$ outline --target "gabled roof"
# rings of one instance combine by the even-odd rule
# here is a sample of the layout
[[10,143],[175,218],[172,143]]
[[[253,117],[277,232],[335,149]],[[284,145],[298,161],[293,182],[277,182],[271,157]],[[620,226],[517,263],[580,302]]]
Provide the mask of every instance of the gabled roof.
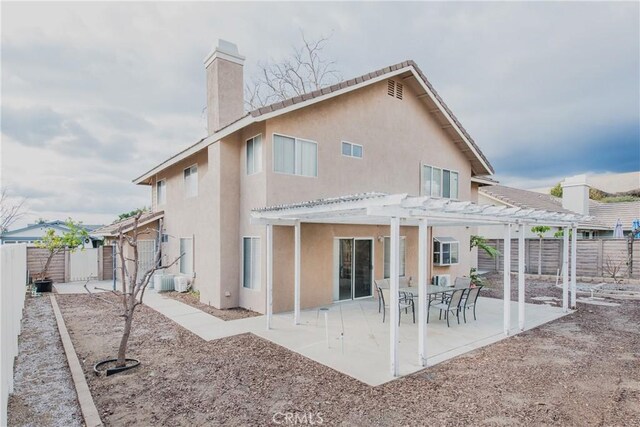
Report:
[[[479,192],[491,199],[501,202],[510,206],[525,208],[551,210],[566,213],[573,213],[572,211],[562,207],[562,199],[548,194],[499,185],[480,187]],[[631,202],[609,203],[604,203],[593,200],[589,201],[589,215],[592,219],[581,224],[583,226],[596,229],[601,229],[612,230],[619,218],[624,230],[630,230],[633,220],[640,218],[640,201]]]
[[[66,225],[66,221],[57,220],[40,223],[30,224],[24,227],[16,229],[6,231],[1,233],[2,237],[8,237],[14,234],[19,233],[26,231],[44,228],[53,228],[63,232],[67,232],[70,228]],[[102,226],[98,225],[88,225],[82,224],[82,228],[83,228],[89,233],[93,236],[94,235],[93,231]]]
[[[135,217],[130,217],[102,227],[93,231],[94,234],[102,236],[117,236],[121,228],[124,233],[132,230],[133,228]],[[139,227],[147,224],[164,217],[164,211],[159,211],[155,212],[151,212],[143,213],[140,218],[138,224]]]
[[264,121],[355,90],[391,77],[397,77],[412,85],[419,98],[424,101],[429,111],[447,134],[470,161],[472,169],[472,175],[482,175],[493,174],[494,170],[489,161],[472,138],[440,96],[414,61],[409,60],[374,71],[315,91],[297,96],[254,110],[230,124],[218,130],[208,137],[185,149],[133,180],[137,184],[149,184],[153,175],[174,164],[196,153],[202,149],[241,129],[254,123]]
[[633,221],[640,218],[640,201],[609,203],[604,203],[592,200],[590,203],[590,208],[589,213],[597,219],[601,223],[610,229],[614,228],[619,219],[624,230],[631,230]]

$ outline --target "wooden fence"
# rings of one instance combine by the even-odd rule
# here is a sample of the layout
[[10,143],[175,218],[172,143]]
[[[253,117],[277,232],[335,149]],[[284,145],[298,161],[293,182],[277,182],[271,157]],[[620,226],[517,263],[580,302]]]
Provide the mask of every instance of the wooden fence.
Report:
[[[640,240],[634,241],[632,251],[627,239],[578,239],[577,244],[577,263],[576,268],[578,276],[597,277],[611,277],[614,269],[619,269],[618,277],[640,277]],[[542,274],[555,275],[562,265],[563,239],[542,239]],[[502,254],[493,259],[482,250],[478,250],[478,270],[501,271],[503,268],[503,240],[488,240],[489,245],[497,249]],[[540,243],[540,239],[526,239],[525,244],[525,272],[533,274],[538,273],[538,262]],[[518,271],[518,239],[512,239],[511,246],[511,271]]]
[[[73,278],[71,264],[73,257],[71,257],[69,251],[62,251],[55,255],[49,267],[48,276],[56,283],[70,282]],[[45,249],[33,247],[27,247],[27,267],[29,274],[29,281],[33,280],[35,275],[42,271],[49,252]],[[112,262],[112,246],[104,246],[97,249],[98,264],[97,271],[98,280],[111,280],[113,277]],[[92,251],[95,249],[90,249],[87,251]]]

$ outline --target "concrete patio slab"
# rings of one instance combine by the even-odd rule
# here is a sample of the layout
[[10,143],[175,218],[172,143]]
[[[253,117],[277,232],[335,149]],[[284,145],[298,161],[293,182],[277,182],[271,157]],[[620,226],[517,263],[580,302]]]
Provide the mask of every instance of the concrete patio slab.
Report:
[[[328,306],[328,320],[326,328],[324,316],[317,308],[301,311],[300,325],[293,325],[293,313],[274,314],[271,330],[267,330],[265,316],[260,316],[228,321],[224,321],[200,310],[149,289],[144,298],[145,304],[205,340],[214,340],[245,333],[252,333],[370,385],[379,385],[395,379],[390,372],[390,327],[388,317],[384,324],[376,301],[371,298],[332,304]],[[478,320],[473,320],[473,312],[467,312],[467,324],[460,318],[460,325],[453,317],[449,328],[444,320],[439,320],[437,309],[431,313],[427,336],[428,367],[465,353],[508,338],[503,334],[503,300],[479,297],[477,310]],[[418,361],[418,326],[412,322],[412,315],[402,313],[398,335],[398,351],[401,377],[424,369]],[[566,315],[561,308],[544,304],[525,304],[525,331]],[[511,304],[511,335],[518,334],[518,304],[514,300]],[[63,284],[63,293],[87,293],[81,285]]]

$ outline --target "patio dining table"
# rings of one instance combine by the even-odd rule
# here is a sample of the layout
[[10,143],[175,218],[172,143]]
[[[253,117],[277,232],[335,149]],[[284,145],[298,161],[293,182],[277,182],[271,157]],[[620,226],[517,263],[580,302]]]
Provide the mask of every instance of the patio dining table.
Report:
[[[469,288],[469,286],[447,286],[427,285],[427,295],[434,295],[446,293],[451,293],[457,290],[465,290]],[[399,288],[399,292],[410,293],[416,298],[419,294],[419,286],[413,286],[411,287],[405,287]]]

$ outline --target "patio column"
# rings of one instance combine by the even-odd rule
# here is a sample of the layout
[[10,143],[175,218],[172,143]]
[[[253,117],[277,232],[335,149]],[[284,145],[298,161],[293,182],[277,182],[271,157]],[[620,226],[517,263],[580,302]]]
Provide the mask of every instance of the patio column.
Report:
[[503,286],[504,292],[503,296],[504,310],[503,328],[505,335],[509,335],[511,319],[511,285],[510,281],[511,255],[511,224],[505,224],[504,229],[504,234],[503,257],[504,262],[503,271]]
[[269,223],[266,227],[266,314],[267,330],[271,329],[272,316],[273,312],[273,240],[273,226]]
[[419,364],[425,368],[427,365],[427,330],[428,326],[427,321],[427,285],[429,274],[428,270],[429,262],[428,225],[427,218],[419,219],[418,232],[418,288],[418,300],[419,308],[418,312],[419,326],[419,347],[418,351],[419,359]]
[[296,221],[294,227],[294,324],[297,325],[300,323],[300,268],[301,258],[300,254],[301,250],[301,226],[300,221]]
[[569,256],[569,228],[565,227],[563,230],[563,310],[565,313],[568,312],[568,298],[569,266],[568,260]]
[[577,283],[576,285],[577,259],[577,228],[572,226],[571,249],[571,308],[574,309],[576,308],[576,291]]
[[520,331],[524,331],[525,317],[525,228],[524,224],[520,224],[519,227],[518,252],[518,323]]
[[390,326],[390,361],[391,373],[394,377],[399,375],[398,347],[399,297],[399,248],[400,230],[398,217],[392,217],[390,221],[390,294],[389,308],[390,314],[389,320]]

